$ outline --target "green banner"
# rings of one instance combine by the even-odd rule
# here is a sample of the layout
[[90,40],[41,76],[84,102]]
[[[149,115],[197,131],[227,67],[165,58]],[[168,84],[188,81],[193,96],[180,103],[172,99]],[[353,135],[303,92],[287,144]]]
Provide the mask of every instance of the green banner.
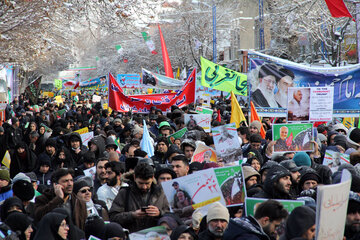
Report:
[[[245,198],[245,204],[246,212],[246,216],[250,216],[248,215],[254,216],[255,208],[256,210],[257,205],[268,200],[269,199],[257,198]],[[276,201],[280,202],[289,213],[292,211],[297,207],[305,205],[305,203],[304,201],[296,200],[282,200],[276,199]]]
[[200,107],[196,107],[196,111],[197,113],[206,114],[211,114],[211,115],[213,114],[213,110],[212,109]]
[[214,171],[225,200],[226,206],[235,206],[243,204],[245,196],[245,190],[243,182],[242,170],[241,165],[237,166],[233,166],[218,168],[214,168]]
[[62,80],[60,79],[54,79],[54,84],[56,89],[62,89]]
[[229,92],[233,91],[237,95],[247,96],[247,74],[242,74],[226,68],[218,65],[206,59],[201,57],[201,69],[202,75],[201,80],[201,84],[206,87],[212,88],[217,90]]
[[174,142],[177,138],[178,139],[182,138],[187,131],[187,130],[186,126],[185,128],[183,128],[173,134],[169,136],[168,135],[168,140],[170,144],[174,144]]

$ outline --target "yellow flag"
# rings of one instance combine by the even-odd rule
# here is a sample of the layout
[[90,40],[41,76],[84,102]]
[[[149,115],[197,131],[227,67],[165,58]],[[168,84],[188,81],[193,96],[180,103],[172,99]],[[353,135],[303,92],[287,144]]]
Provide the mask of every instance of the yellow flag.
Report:
[[180,68],[178,66],[176,77],[176,79],[179,79],[180,77]]
[[354,127],[355,122],[355,118],[353,117],[344,117],[343,120],[343,124],[346,128],[351,129],[349,128]]
[[6,151],[6,152],[1,163],[2,163],[2,165],[8,168],[10,168],[11,159],[10,155],[8,151]]
[[247,126],[246,121],[246,120],[243,113],[241,108],[234,93],[232,91],[231,94],[231,116],[230,123],[234,123],[236,124],[236,128],[240,127],[240,124],[243,120]]

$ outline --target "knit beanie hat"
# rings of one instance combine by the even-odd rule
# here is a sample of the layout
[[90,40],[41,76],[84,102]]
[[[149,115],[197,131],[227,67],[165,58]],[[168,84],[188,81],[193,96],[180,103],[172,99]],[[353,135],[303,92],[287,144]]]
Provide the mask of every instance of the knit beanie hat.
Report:
[[313,171],[308,171],[303,174],[305,175],[302,175],[299,182],[299,186],[303,187],[301,186],[303,185],[305,181],[309,180],[313,180],[317,182],[317,183],[321,183],[321,179],[320,177],[315,170]]
[[260,133],[261,128],[261,124],[260,121],[256,120],[250,123],[250,127],[256,127]]
[[296,165],[300,167],[301,166],[309,166],[310,168],[311,164],[311,160],[308,154],[304,152],[298,152],[294,155],[293,160],[296,164]]
[[221,219],[226,221],[229,222],[229,212],[227,208],[220,203],[218,202],[214,202],[209,208],[207,216],[207,223],[208,223],[212,220]]
[[242,169],[244,176],[245,181],[249,180],[247,179],[253,176],[258,176],[256,177],[260,178],[260,175],[253,167],[249,166],[242,166]]
[[77,194],[81,188],[86,187],[91,187],[88,183],[88,182],[82,179],[80,180],[79,180],[74,183],[73,190],[74,193]]
[[9,172],[5,167],[1,167],[0,170],[0,178],[1,180],[5,180],[9,182],[11,181]]
[[30,181],[24,180],[17,180],[12,186],[13,194],[17,197],[21,199],[23,201],[29,201],[34,197],[35,193],[35,191]]
[[198,208],[193,212],[192,217],[192,226],[194,229],[198,229],[200,228],[200,224],[202,220],[203,216],[203,214],[200,209],[201,208]]
[[297,207],[292,211],[287,220],[285,228],[285,234],[288,240],[289,239],[293,239],[298,237],[302,237],[302,236],[305,232],[306,231],[315,224],[315,222],[316,214],[314,210],[309,207],[305,206],[299,206],[301,207]]

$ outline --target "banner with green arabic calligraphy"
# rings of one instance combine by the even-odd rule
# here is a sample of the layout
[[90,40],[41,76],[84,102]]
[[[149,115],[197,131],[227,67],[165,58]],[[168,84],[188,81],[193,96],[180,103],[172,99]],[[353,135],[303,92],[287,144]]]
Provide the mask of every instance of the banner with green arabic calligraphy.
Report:
[[25,90],[29,98],[30,104],[33,105],[37,104],[38,98],[40,92],[40,88],[41,80],[42,77],[41,76],[39,77],[28,85]]
[[243,74],[237,72],[218,65],[206,59],[201,57],[201,71],[202,73],[201,84],[206,87],[212,88],[217,90],[229,92],[233,91],[237,95],[247,96],[247,75]]

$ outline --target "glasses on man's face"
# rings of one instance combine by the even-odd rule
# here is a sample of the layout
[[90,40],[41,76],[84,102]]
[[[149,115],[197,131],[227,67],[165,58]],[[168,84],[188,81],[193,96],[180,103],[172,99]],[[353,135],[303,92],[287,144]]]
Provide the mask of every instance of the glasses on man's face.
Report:
[[91,192],[91,190],[89,189],[84,189],[80,191],[81,193],[85,194],[87,192]]

